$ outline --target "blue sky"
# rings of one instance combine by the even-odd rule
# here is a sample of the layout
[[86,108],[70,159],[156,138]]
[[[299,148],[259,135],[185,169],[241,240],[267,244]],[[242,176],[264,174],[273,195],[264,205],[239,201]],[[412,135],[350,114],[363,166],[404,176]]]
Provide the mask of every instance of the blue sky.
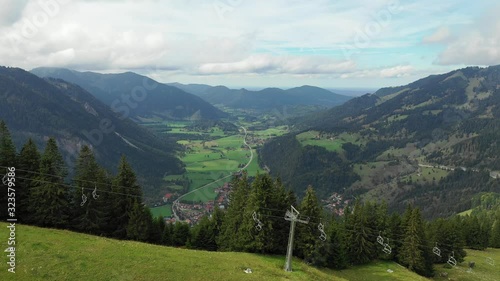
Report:
[[191,0],[132,0],[128,1],[110,0],[49,0],[31,1],[3,0],[0,15],[0,64],[29,69],[40,66],[53,66],[101,72],[114,72],[133,71],[150,76],[162,82],[201,83],[234,87],[292,87],[306,84],[329,88],[373,88],[405,84],[428,75],[446,72],[469,65],[483,66],[500,64],[500,5],[494,0],[465,1],[461,0],[421,0],[417,1],[395,0]]

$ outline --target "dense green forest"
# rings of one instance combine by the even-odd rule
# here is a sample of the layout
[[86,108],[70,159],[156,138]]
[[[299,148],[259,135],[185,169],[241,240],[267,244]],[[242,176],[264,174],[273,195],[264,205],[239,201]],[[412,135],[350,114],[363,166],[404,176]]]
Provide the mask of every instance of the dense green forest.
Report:
[[[480,194],[473,199],[474,209],[470,215],[425,221],[419,208],[408,205],[403,215],[388,212],[388,205],[357,201],[347,209],[344,216],[336,217],[323,211],[313,187],[308,187],[301,201],[281,181],[266,174],[249,179],[245,172],[235,175],[231,183],[230,206],[225,210],[215,209],[211,215],[202,219],[198,225],[192,227],[184,223],[166,224],[161,217],[153,218],[148,208],[143,204],[142,192],[132,168],[124,156],[117,164],[117,174],[111,175],[98,164],[91,149],[84,145],[80,151],[72,180],[65,181],[67,170],[57,144],[52,137],[48,140],[42,153],[32,140],[28,139],[20,152],[16,151],[5,123],[0,122],[0,168],[6,171],[2,174],[4,183],[17,191],[15,198],[18,204],[16,217],[20,223],[59,228],[120,239],[128,239],[164,245],[216,251],[241,251],[268,254],[285,254],[288,241],[289,222],[284,219],[285,212],[295,205],[302,221],[308,224],[299,223],[296,230],[295,255],[316,266],[342,269],[352,265],[366,264],[377,259],[392,260],[424,276],[433,276],[433,264],[447,264],[451,266],[461,262],[466,254],[464,248],[483,249],[487,247],[500,247],[500,196],[496,194]],[[7,187],[2,195],[2,202],[7,202]],[[2,213],[2,219],[6,218],[7,213]]]

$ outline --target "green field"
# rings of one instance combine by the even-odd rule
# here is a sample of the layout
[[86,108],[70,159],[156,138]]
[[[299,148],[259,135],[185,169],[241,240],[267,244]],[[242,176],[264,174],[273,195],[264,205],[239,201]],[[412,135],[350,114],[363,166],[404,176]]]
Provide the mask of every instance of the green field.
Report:
[[167,204],[162,206],[151,208],[150,209],[153,216],[154,217],[160,217],[158,216],[165,217],[169,217],[172,215],[172,211],[171,204]]
[[342,144],[349,142],[355,144],[361,144],[365,142],[357,135],[353,134],[343,133],[339,135],[333,135],[325,134],[321,135],[319,131],[308,131],[300,134],[296,135],[296,139],[300,142],[302,146],[311,145],[316,146],[320,146],[330,151],[342,151]]
[[[249,162],[252,153],[248,149],[244,144],[243,139],[244,135],[241,133],[236,135],[226,136],[205,141],[201,140],[179,140],[178,143],[183,145],[187,149],[184,155],[180,158],[186,166],[186,172],[184,175],[189,181],[189,191],[197,190],[181,199],[184,202],[204,202],[215,199],[217,195],[214,190],[232,179],[227,177],[238,171]],[[253,159],[250,164],[246,169],[249,175],[254,175],[258,172],[264,172],[258,165],[258,158],[256,150],[252,149],[253,155]],[[168,182],[172,182],[182,177],[182,175],[168,175],[163,179]],[[222,131],[216,129],[211,133],[211,137],[217,137]],[[225,177],[226,179],[213,183],[213,182]],[[203,187],[208,184],[210,185]]]
[[[293,262],[293,272],[283,271],[284,256],[268,256],[245,253],[196,251],[146,244],[137,242],[116,240],[66,231],[20,225],[16,225],[16,236],[17,246],[15,275],[8,272],[6,263],[2,262],[0,273],[0,280],[115,280],[119,281],[136,280],[327,280],[427,280],[393,263],[383,262],[348,269],[342,271],[322,270],[311,267],[296,258]],[[7,236],[6,223],[0,223],[3,238]],[[254,273],[248,274],[244,273],[245,268],[251,268]],[[5,238],[2,243],[3,249],[7,247]],[[482,279],[455,279],[459,280],[484,280]],[[393,273],[387,273],[387,269],[395,270]],[[491,254],[500,255],[498,250]]]

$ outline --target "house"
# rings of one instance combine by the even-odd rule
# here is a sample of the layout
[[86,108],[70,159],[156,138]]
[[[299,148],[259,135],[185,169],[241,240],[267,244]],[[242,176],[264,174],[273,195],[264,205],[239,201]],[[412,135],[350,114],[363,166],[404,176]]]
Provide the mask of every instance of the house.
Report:
[[168,193],[166,194],[165,194],[163,198],[163,202],[169,202],[170,198],[171,199],[173,195],[172,193]]

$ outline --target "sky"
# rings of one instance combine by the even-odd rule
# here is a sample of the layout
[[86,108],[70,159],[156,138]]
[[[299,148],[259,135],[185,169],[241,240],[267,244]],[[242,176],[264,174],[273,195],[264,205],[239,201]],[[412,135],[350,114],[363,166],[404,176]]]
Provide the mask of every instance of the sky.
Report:
[[109,73],[131,71],[146,75],[161,82],[197,83],[235,87],[279,87],[286,88],[304,85],[312,85],[327,88],[372,88],[403,85],[432,74],[444,73],[467,66],[500,65],[500,5],[497,0],[412,0],[159,0],[0,0],[0,65],[19,67],[29,70],[41,66],[64,67],[82,71]]

